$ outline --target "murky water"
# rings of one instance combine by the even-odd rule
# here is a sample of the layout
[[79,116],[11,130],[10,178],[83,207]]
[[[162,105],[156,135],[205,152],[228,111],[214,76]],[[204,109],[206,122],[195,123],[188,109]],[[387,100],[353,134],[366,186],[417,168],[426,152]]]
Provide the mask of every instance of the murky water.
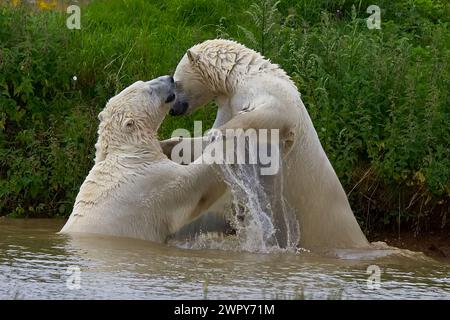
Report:
[[[219,299],[270,299],[274,298],[285,299],[429,299],[450,299],[450,266],[438,263],[419,255],[410,255],[379,258],[370,258],[371,254],[363,254],[356,252],[341,252],[341,258],[318,257],[308,252],[259,254],[221,250],[184,248],[136,240],[98,236],[71,237],[55,234],[64,222],[52,220],[18,220],[0,219],[0,299],[7,299],[165,299]],[[367,285],[367,267],[376,264],[381,270],[379,289],[369,289]],[[79,288],[76,277],[79,273]]]

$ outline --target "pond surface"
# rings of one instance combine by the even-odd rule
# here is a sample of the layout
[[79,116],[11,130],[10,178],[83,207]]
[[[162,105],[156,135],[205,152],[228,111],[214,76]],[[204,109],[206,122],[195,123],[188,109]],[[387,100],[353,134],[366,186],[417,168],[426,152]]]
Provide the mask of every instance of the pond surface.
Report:
[[[20,220],[0,219],[0,299],[228,299],[450,299],[450,266],[410,252],[385,257],[357,252],[341,252],[338,258],[318,256],[307,252],[259,254],[226,250],[198,249],[202,246],[191,246],[188,250],[180,245],[162,245],[138,240],[100,236],[69,236],[56,234],[64,222],[60,220]],[[376,275],[376,268],[380,268],[379,289]],[[369,282],[367,270],[370,265],[369,271],[375,272]]]

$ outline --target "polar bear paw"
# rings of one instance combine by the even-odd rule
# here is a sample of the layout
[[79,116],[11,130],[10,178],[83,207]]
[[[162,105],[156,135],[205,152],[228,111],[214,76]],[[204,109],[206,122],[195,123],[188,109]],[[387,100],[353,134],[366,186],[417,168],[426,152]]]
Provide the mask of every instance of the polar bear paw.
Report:
[[217,129],[210,129],[205,135],[205,140],[209,143],[215,142],[216,141],[220,139],[223,135],[221,130]]

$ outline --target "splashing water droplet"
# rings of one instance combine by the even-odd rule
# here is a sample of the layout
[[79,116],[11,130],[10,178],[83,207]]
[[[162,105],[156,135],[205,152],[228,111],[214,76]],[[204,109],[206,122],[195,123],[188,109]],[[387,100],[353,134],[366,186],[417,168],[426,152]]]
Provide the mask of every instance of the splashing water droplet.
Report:
[[[232,203],[228,205],[225,211],[232,229],[235,235],[217,236],[206,230],[195,234],[193,238],[189,237],[181,241],[174,238],[173,244],[183,248],[198,249],[214,249],[263,253],[282,252],[300,253],[297,247],[300,237],[300,231],[295,210],[289,204],[283,195],[284,186],[281,159],[278,154],[279,171],[273,175],[261,175],[261,164],[236,164],[224,163],[213,166],[224,179],[231,191],[232,197]],[[248,145],[245,145],[247,156],[250,155]]]
[[295,213],[283,196],[283,182],[281,170],[274,176],[260,176],[258,165],[240,164],[222,164],[220,167],[232,192],[233,198],[234,213],[232,224],[235,229],[241,249],[245,251],[260,252],[264,253],[283,250],[295,252],[299,237],[299,228]]

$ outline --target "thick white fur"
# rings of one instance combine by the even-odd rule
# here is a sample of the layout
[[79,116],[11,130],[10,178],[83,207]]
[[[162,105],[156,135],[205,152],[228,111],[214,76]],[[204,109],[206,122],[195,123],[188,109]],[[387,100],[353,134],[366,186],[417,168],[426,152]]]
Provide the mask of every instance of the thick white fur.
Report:
[[182,89],[184,97],[189,103],[189,112],[213,99],[220,105],[213,128],[255,128],[280,129],[281,137],[285,145],[285,153],[283,163],[284,196],[296,211],[300,226],[300,246],[307,248],[363,248],[369,245],[354,216],[345,193],[322,147],[312,122],[295,85],[283,70],[256,52],[233,41],[217,39],[203,42],[189,49],[179,63],[174,76],[176,82]]
[[93,233],[135,238],[160,242],[164,242],[168,236],[193,220],[213,203],[223,194],[225,186],[220,180],[211,166],[193,163],[187,166],[183,166],[171,161],[163,154],[155,133],[171,105],[164,102],[170,91],[169,85],[164,82],[161,78],[148,82],[138,81],[110,100],[99,116],[100,121],[95,163],[81,187],[76,199],[73,212],[60,233]]

